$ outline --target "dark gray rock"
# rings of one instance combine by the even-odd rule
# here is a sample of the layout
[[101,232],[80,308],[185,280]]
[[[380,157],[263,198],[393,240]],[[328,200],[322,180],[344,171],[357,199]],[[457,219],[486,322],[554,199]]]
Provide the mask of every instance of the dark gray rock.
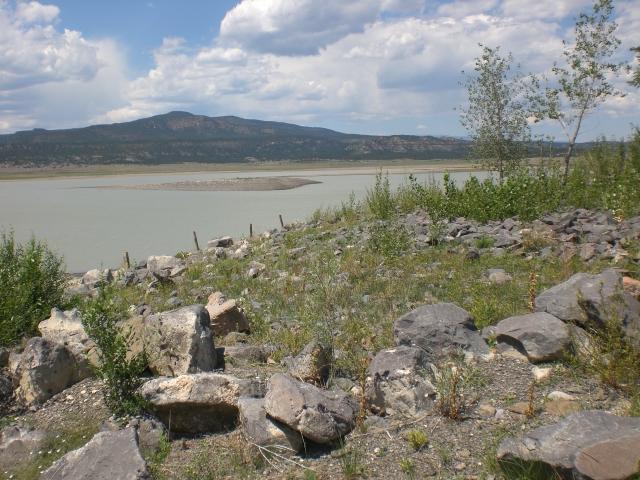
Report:
[[0,472],[9,471],[29,461],[35,451],[36,452],[45,444],[46,438],[45,432],[16,426],[11,426],[3,429],[0,433]]
[[368,404],[373,412],[379,414],[397,414],[408,417],[414,417],[422,414],[432,406],[435,395],[435,389],[426,377],[426,370],[428,366],[426,355],[423,350],[413,347],[400,346],[380,351],[368,367],[365,392]]
[[10,352],[7,348],[0,347],[0,370],[4,368],[8,365]]
[[416,347],[422,349],[426,354],[429,361],[434,362],[446,358],[460,349],[479,354],[488,354],[488,348],[474,324],[472,316],[465,310],[451,303],[441,303],[422,306],[400,317],[394,324],[394,337],[396,344]]
[[623,289],[622,277],[619,272],[610,269],[596,275],[584,273],[575,274],[566,281],[549,289],[542,293],[536,298],[535,305],[537,310],[546,312],[566,322],[575,323],[583,327],[594,328],[602,328],[608,320],[619,321],[628,336],[640,341],[640,302],[630,295],[625,293]]
[[7,376],[0,372],[0,407],[1,407],[7,404],[11,401],[13,394],[13,387],[12,380]]
[[227,236],[209,240],[206,247],[210,248],[214,248],[219,247],[225,248],[229,247],[233,245],[233,241],[232,237]]
[[274,419],[267,417],[264,407],[264,398],[241,398],[238,402],[240,421],[245,434],[249,441],[263,447],[280,447],[275,451],[281,454],[289,452],[296,453],[302,450],[304,443],[301,434]]
[[568,326],[563,322],[552,315],[542,312],[538,312],[524,315],[511,317],[503,320],[496,325],[492,332],[498,342],[498,348],[503,343],[516,349],[534,363],[554,360],[562,357],[571,342]]
[[213,373],[185,374],[177,377],[162,377],[153,379],[143,384],[139,391],[149,406],[150,412],[159,418],[173,432],[190,434],[221,431],[235,426],[238,416],[238,398],[243,397],[259,397],[262,393],[259,385],[250,380],[241,379],[228,375]]
[[268,415],[302,434],[306,438],[320,444],[331,444],[351,431],[355,426],[356,415],[358,410],[357,403],[351,396],[341,392],[323,390],[313,385],[302,382],[286,374],[275,374],[269,379],[264,407]]
[[119,431],[107,431],[98,433],[84,446],[65,455],[42,474],[41,479],[46,480],[83,480],[87,479],[98,480],[111,480],[115,479],[128,480],[150,479],[146,464],[139,451],[135,428],[127,428]]
[[216,365],[216,357],[211,326],[208,311],[201,305],[194,305],[152,315],[144,319],[144,344],[149,360],[149,368],[154,374],[173,376],[191,373],[212,371]]
[[[640,418],[620,417],[601,411],[585,411],[570,415],[556,424],[538,428],[518,436],[508,438],[499,445],[496,458],[506,466],[516,463],[531,464],[538,462],[565,478],[590,479],[627,479],[639,472],[640,449],[629,452],[624,449],[624,444],[637,446],[640,442]],[[594,454],[598,455],[598,451],[607,451],[607,455],[599,455],[597,465],[593,465]],[[606,472],[606,476],[594,475],[594,468],[601,472]]]
[[222,347],[224,350],[224,362],[234,366],[239,365],[246,365],[257,364],[266,362],[268,355],[267,351],[262,346],[243,344],[238,344],[238,345]]
[[135,418],[130,421],[128,426],[136,429],[140,451],[144,455],[151,455],[157,451],[168,434],[163,424],[154,418],[146,417]]

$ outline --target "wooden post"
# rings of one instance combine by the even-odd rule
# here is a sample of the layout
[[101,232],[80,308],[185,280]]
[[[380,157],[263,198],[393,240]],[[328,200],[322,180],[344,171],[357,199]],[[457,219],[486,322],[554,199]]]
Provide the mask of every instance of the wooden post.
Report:
[[196,250],[196,251],[200,251],[200,249],[197,236],[196,231],[193,231],[193,237]]
[[129,253],[127,252],[125,252],[124,255],[124,262],[127,269],[129,269],[131,268],[130,261]]
[[281,214],[279,214],[279,219],[281,227],[282,228],[284,228],[284,224],[283,219]]
[[253,226],[250,222],[249,229],[249,237],[252,238],[253,236]]

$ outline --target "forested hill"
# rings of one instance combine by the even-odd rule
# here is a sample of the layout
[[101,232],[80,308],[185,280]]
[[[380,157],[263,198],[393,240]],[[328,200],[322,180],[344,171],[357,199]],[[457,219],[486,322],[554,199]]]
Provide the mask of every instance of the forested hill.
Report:
[[229,163],[256,160],[313,160],[332,159],[343,160],[408,158],[413,159],[462,158],[467,151],[468,141],[446,137],[400,135],[380,136],[346,134],[323,128],[306,127],[285,123],[245,119],[233,116],[211,117],[183,112],[171,112],[165,114],[123,123],[62,130],[33,129],[0,136],[0,164],[23,166],[42,166],[52,164],[90,165],[95,164],[134,163],[154,164],[190,162]]

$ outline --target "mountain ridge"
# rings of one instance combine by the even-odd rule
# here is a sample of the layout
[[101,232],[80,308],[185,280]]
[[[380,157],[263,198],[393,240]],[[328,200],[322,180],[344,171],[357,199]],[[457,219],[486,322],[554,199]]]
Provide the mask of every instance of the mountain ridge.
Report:
[[344,133],[320,127],[310,127],[281,122],[247,119],[231,115],[212,117],[180,111],[173,111],[168,113],[121,123],[92,125],[85,127],[58,130],[36,129],[0,135],[0,164],[19,166],[44,166],[54,164],[77,165],[91,165],[125,163],[154,164],[194,162],[213,163],[230,163],[254,161],[293,160],[361,160],[461,158],[467,151],[468,141],[447,137],[404,135],[381,136]]

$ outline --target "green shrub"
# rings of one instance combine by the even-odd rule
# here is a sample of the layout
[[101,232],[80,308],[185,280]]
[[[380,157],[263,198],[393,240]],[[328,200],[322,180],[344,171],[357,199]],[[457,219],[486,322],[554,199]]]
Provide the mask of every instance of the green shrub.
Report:
[[383,176],[381,171],[376,174],[375,183],[373,189],[367,191],[365,201],[367,207],[371,214],[377,218],[383,220],[391,218],[396,211],[394,197],[391,191],[388,174]]
[[406,253],[409,247],[409,238],[407,233],[402,226],[398,227],[388,222],[379,222],[372,225],[369,231],[370,235],[368,245],[371,251],[382,255],[386,257],[396,257]]
[[104,287],[100,289],[98,297],[86,306],[83,312],[82,323],[88,335],[95,343],[98,348],[99,362],[97,373],[104,381],[104,395],[107,406],[113,413],[119,416],[136,413],[142,408],[142,400],[136,392],[141,383],[141,377],[147,366],[147,360],[144,350],[140,353],[131,353],[130,348],[133,338],[133,333],[120,324],[122,312],[117,307],[114,297],[113,287]]
[[407,478],[411,479],[415,478],[416,473],[416,469],[415,464],[410,458],[402,458],[399,463],[400,469],[407,477]]
[[428,436],[423,430],[415,428],[417,429],[412,429],[407,432],[407,440],[412,449],[416,451],[420,450],[428,444]]
[[0,346],[8,346],[16,343],[23,337],[35,334],[38,323],[47,317],[52,307],[61,306],[66,279],[62,259],[54,254],[44,243],[37,241],[33,238],[24,244],[19,244],[15,241],[13,232],[0,234]]

